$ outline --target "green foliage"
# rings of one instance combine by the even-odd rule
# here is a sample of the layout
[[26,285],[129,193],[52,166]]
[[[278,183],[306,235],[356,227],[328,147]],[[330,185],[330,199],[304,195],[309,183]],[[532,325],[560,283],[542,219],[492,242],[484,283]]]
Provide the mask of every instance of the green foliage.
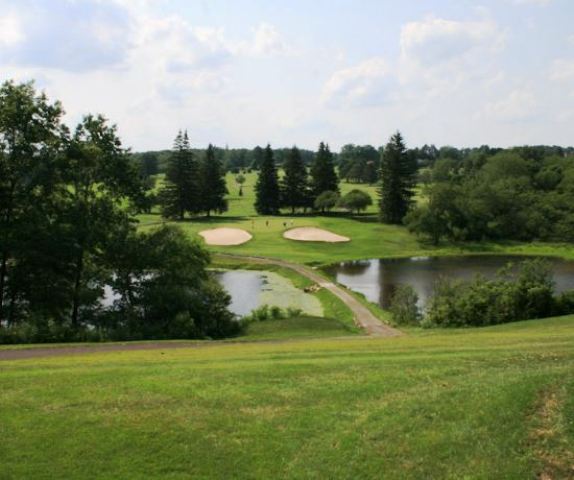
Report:
[[[39,256],[29,255],[28,248],[33,240],[30,236],[31,225],[37,225],[43,233],[40,242],[46,241],[53,249],[58,249],[57,241],[50,238],[49,227],[53,225],[45,209],[52,206],[45,200],[53,193],[55,183],[57,158],[63,147],[63,136],[66,130],[61,123],[63,108],[58,102],[50,103],[45,95],[36,93],[32,83],[16,84],[10,81],[0,86],[0,329],[4,322],[14,322],[24,295],[22,289],[35,288],[28,283],[24,270],[33,268]],[[18,268],[24,257],[29,257],[24,267]],[[37,275],[41,277],[48,272],[39,271]]]
[[464,161],[448,158],[437,161],[433,170],[433,184],[427,188],[428,203],[415,209],[406,220],[410,230],[437,243],[443,238],[456,241],[491,240],[537,240],[571,241],[574,237],[574,192],[569,179],[574,177],[574,165],[568,158],[536,154],[534,160],[529,149],[513,149],[506,151],[499,151],[491,155],[476,152],[468,156]]
[[485,326],[529,319],[547,317],[555,314],[558,308],[568,308],[568,302],[554,298],[554,287],[551,270],[547,262],[539,259],[531,261],[523,262],[515,276],[511,274],[511,265],[500,271],[496,280],[487,280],[480,276],[469,282],[465,282],[442,279],[436,286],[423,322],[424,326],[458,327],[465,326]]
[[339,199],[337,205],[342,208],[346,209],[350,211],[356,211],[357,214],[364,210],[373,203],[369,194],[361,190],[355,189],[349,192]]
[[186,213],[193,214],[200,212],[200,200],[201,196],[199,178],[199,168],[197,163],[191,150],[187,133],[179,131],[174,142],[174,150],[170,159],[165,177],[164,186],[160,192],[160,196],[162,207],[162,215],[166,218],[183,220]]
[[329,191],[339,193],[339,181],[335,169],[333,157],[328,145],[323,142],[321,142],[310,171],[311,177],[311,184],[312,192],[315,198],[324,192]]
[[158,155],[154,152],[145,152],[141,157],[141,164],[140,168],[142,173],[146,178],[153,175],[157,175],[159,172],[159,164]]
[[380,200],[380,218],[382,222],[390,224],[401,224],[404,218],[412,204],[412,200],[414,196],[414,189],[416,185],[416,173],[417,169],[416,160],[413,155],[408,155],[402,136],[399,131],[391,137],[382,154],[381,167]]
[[380,156],[376,149],[370,145],[361,146],[350,144],[343,146],[338,157],[339,173],[341,178],[345,178],[348,182],[375,184],[378,179],[378,172],[380,165]]
[[414,289],[409,285],[399,285],[392,296],[390,310],[393,321],[396,325],[418,325],[421,319],[421,315],[417,305],[418,297]]
[[[72,133],[60,123],[62,110],[59,104],[50,104],[44,95],[37,95],[31,84],[16,85],[7,82],[0,89],[0,250],[2,261],[0,271],[0,336],[3,341],[59,341],[140,338],[220,337],[234,334],[239,330],[227,308],[230,299],[206,273],[208,254],[181,231],[168,227],[149,233],[136,233],[132,206],[140,207],[146,191],[154,187],[154,179],[142,175],[137,164],[122,146],[115,127],[102,116],[87,115]],[[180,135],[179,163],[191,172],[187,136]],[[119,297],[111,309],[103,306],[104,293],[110,287]]]
[[265,215],[275,215],[279,213],[280,202],[279,181],[271,147],[268,144],[264,151],[262,161],[260,165],[260,171],[255,188],[256,193],[255,208],[258,214]]
[[283,309],[277,306],[263,305],[255,309],[248,315],[242,317],[240,323],[244,327],[254,322],[261,322],[265,321],[286,319],[301,316],[303,312],[299,309],[290,307]]
[[311,195],[307,170],[300,153],[298,147],[293,147],[288,153],[283,164],[284,174],[280,184],[281,192],[281,206],[291,209],[292,214],[298,208],[307,209],[310,205]]
[[215,153],[215,148],[210,144],[199,166],[200,196],[199,202],[200,210],[205,212],[209,218],[211,212],[214,211],[220,214],[227,211],[228,205],[225,197],[228,192],[225,179],[225,174],[221,162]]
[[325,191],[318,195],[314,202],[314,208],[324,213],[332,209],[336,206],[339,201],[340,197],[338,193],[334,191]]

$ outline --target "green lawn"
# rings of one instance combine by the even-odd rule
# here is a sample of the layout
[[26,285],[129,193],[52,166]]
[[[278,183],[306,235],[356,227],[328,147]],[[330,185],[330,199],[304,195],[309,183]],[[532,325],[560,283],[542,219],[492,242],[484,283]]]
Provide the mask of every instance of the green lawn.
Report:
[[286,319],[270,320],[249,324],[245,333],[241,336],[241,340],[264,340],[289,339],[307,337],[327,337],[348,336],[354,334],[355,330],[350,329],[347,324],[334,318],[322,318],[306,316],[300,316]]
[[495,479],[554,478],[572,478],[574,435],[574,316],[480,329],[428,331],[394,339],[376,339],[361,337],[223,344],[187,349],[121,352],[0,362],[0,478],[50,479],[233,478]]
[[[227,178],[229,191],[229,211],[224,214],[210,219],[202,218],[191,219],[177,223],[192,236],[205,229],[226,226],[242,228],[252,233],[253,239],[244,245],[229,247],[209,247],[209,251],[273,257],[309,264],[325,264],[345,260],[405,256],[436,255],[469,253],[497,253],[557,255],[574,259],[574,248],[570,245],[563,245],[540,243],[469,243],[456,245],[444,244],[437,247],[421,242],[404,227],[384,225],[377,222],[375,205],[370,209],[370,213],[359,216],[344,215],[340,213],[323,216],[284,215],[277,217],[257,217],[253,208],[256,173],[245,174],[246,181],[243,187],[244,195],[240,197],[232,174],[228,174]],[[351,242],[335,244],[300,242],[285,239],[281,236],[285,230],[291,227],[291,221],[295,227],[312,226],[326,229],[351,238]],[[153,215],[140,215],[141,229],[153,228],[163,221],[157,211]],[[354,188],[367,189],[376,200],[374,186],[341,183],[342,193]]]

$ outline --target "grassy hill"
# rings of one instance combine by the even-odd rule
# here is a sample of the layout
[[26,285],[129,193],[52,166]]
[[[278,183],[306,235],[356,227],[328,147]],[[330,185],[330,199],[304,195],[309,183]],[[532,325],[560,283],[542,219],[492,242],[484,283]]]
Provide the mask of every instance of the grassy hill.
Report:
[[408,336],[392,340],[360,337],[250,343],[218,343],[203,347],[107,353],[0,362],[0,478],[135,478],[363,478],[367,479],[492,478],[572,478],[574,458],[574,316],[488,328],[451,331],[413,332]]

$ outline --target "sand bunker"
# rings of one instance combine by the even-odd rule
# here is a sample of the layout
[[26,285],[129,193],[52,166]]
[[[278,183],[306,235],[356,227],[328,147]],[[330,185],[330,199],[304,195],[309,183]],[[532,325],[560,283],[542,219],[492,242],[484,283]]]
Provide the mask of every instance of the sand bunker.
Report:
[[239,245],[245,243],[252,239],[252,235],[245,230],[234,228],[216,228],[198,232],[200,234],[208,245],[226,246]]
[[346,242],[350,241],[350,238],[338,235],[332,232],[314,227],[302,227],[291,229],[285,232],[283,236],[288,239],[300,241],[321,242],[335,243],[340,242]]

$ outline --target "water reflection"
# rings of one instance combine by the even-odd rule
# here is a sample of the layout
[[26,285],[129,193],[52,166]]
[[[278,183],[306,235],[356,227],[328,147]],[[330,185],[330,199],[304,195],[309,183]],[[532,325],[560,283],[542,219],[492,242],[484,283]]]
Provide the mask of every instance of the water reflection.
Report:
[[[367,299],[380,305],[384,308],[388,308],[393,294],[398,285],[408,284],[414,288],[419,298],[419,306],[423,309],[432,293],[434,286],[439,277],[468,280],[479,274],[492,279],[495,273],[510,262],[517,263],[531,257],[519,256],[479,255],[469,256],[437,257],[417,257],[397,259],[374,259],[339,263],[324,269],[340,283],[364,295]],[[557,292],[574,289],[574,262],[557,259],[548,259],[552,266]]]

